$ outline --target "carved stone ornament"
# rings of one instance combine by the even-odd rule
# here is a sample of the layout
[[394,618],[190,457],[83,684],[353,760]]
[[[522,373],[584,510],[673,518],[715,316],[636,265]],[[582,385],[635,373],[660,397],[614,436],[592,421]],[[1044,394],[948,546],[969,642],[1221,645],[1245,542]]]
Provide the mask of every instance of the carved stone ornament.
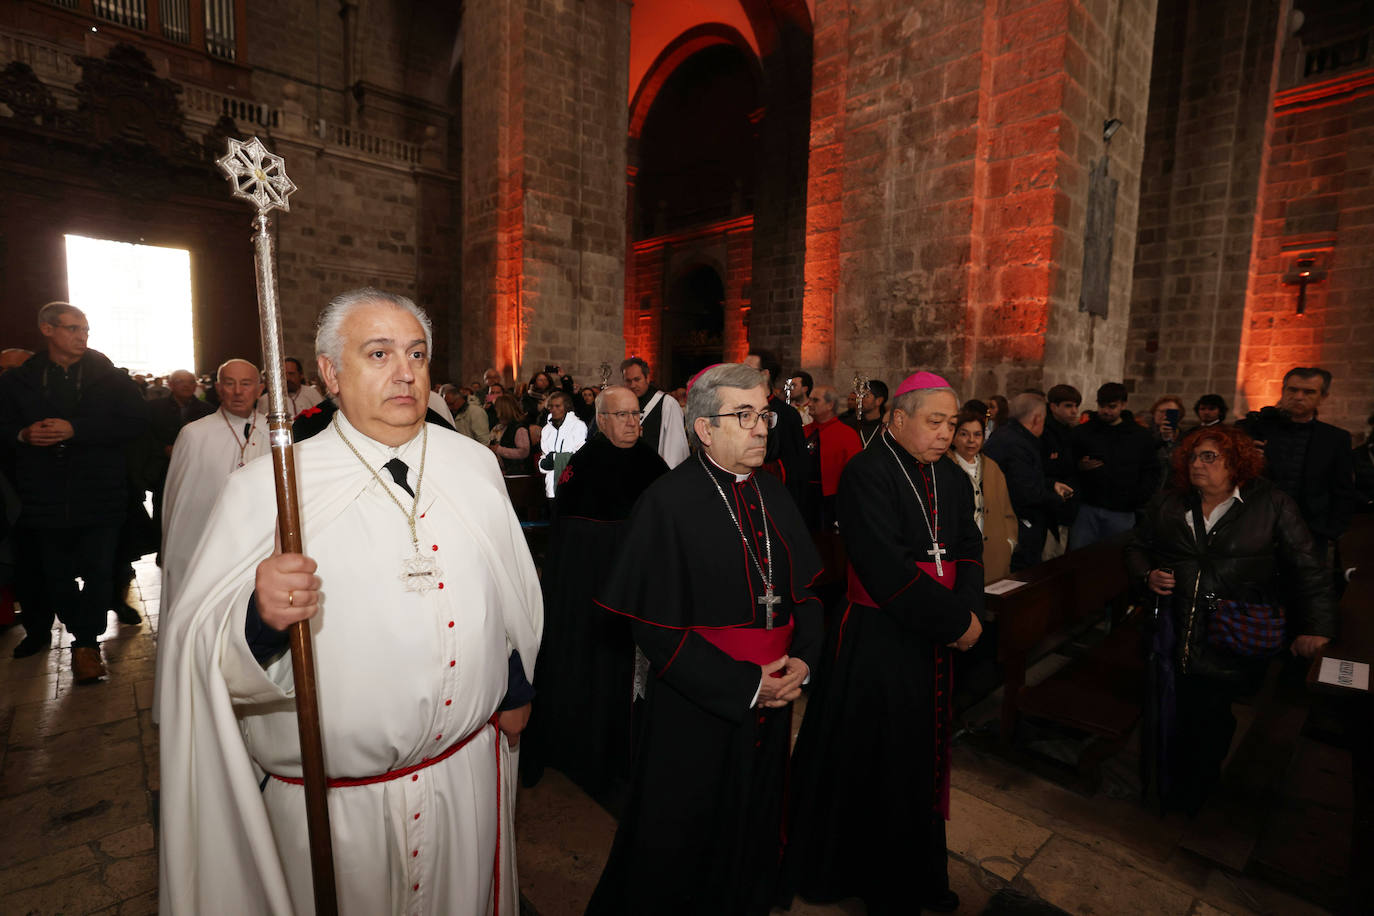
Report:
[[28,64],[13,60],[0,71],[0,102],[8,107],[15,118],[32,123],[47,123],[57,108],[53,94],[41,81]]

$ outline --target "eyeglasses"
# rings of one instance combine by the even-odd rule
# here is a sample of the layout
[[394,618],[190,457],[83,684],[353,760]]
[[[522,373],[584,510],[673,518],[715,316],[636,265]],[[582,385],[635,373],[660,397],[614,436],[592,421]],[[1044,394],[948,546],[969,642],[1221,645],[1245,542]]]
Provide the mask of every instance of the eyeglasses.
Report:
[[731,416],[735,417],[742,429],[747,430],[754,428],[760,419],[766,423],[768,429],[776,428],[777,414],[770,410],[758,411],[751,409],[745,409],[739,411],[706,416],[712,418]]
[[598,415],[603,415],[613,417],[617,420],[622,422],[633,419],[637,422],[640,418],[640,412],[635,410],[623,410],[619,411],[600,411]]
[[88,325],[68,324],[55,325],[57,328],[72,333],[89,334],[90,329]]
[[1201,461],[1205,464],[1211,464],[1215,462],[1221,457],[1219,452],[1208,450],[1193,453],[1190,461]]

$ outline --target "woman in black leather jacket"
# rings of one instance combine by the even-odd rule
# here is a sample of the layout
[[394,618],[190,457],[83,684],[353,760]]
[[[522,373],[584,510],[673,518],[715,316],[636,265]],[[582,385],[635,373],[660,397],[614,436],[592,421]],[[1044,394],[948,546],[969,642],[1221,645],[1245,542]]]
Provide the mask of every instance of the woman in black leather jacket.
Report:
[[1196,813],[1217,780],[1237,724],[1230,707],[1237,697],[1257,691],[1273,652],[1249,652],[1225,645],[1210,625],[1217,599],[1283,608],[1290,653],[1308,658],[1317,653],[1336,633],[1336,613],[1330,575],[1314,553],[1312,539],[1293,500],[1261,476],[1264,455],[1249,437],[1232,426],[1195,429],[1174,452],[1172,486],[1152,501],[1125,552],[1129,573],[1164,599],[1154,648],[1161,664],[1160,752],[1164,763],[1161,784],[1167,805]]

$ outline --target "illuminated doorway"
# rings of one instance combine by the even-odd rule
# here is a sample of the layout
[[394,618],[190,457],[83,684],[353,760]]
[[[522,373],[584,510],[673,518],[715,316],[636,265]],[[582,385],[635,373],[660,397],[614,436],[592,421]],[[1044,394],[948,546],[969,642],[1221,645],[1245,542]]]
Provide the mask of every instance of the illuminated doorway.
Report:
[[177,249],[66,235],[69,301],[84,312],[91,327],[89,345],[109,357],[115,365],[127,368],[130,373],[161,376],[177,369],[195,370],[189,250]]

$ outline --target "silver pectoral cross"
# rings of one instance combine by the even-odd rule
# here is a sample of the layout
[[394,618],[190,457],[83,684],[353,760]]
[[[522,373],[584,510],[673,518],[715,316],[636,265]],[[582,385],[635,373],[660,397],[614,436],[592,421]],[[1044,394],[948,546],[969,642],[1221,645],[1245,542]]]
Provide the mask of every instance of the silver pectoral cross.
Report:
[[766,618],[766,629],[773,630],[774,622],[774,607],[782,602],[782,597],[774,595],[774,587],[770,584],[765,586],[765,593],[756,600],[758,604],[765,606]]
[[927,550],[927,554],[933,557],[936,570],[937,577],[942,577],[943,573],[941,559],[948,551],[937,542],[933,544],[932,548]]

